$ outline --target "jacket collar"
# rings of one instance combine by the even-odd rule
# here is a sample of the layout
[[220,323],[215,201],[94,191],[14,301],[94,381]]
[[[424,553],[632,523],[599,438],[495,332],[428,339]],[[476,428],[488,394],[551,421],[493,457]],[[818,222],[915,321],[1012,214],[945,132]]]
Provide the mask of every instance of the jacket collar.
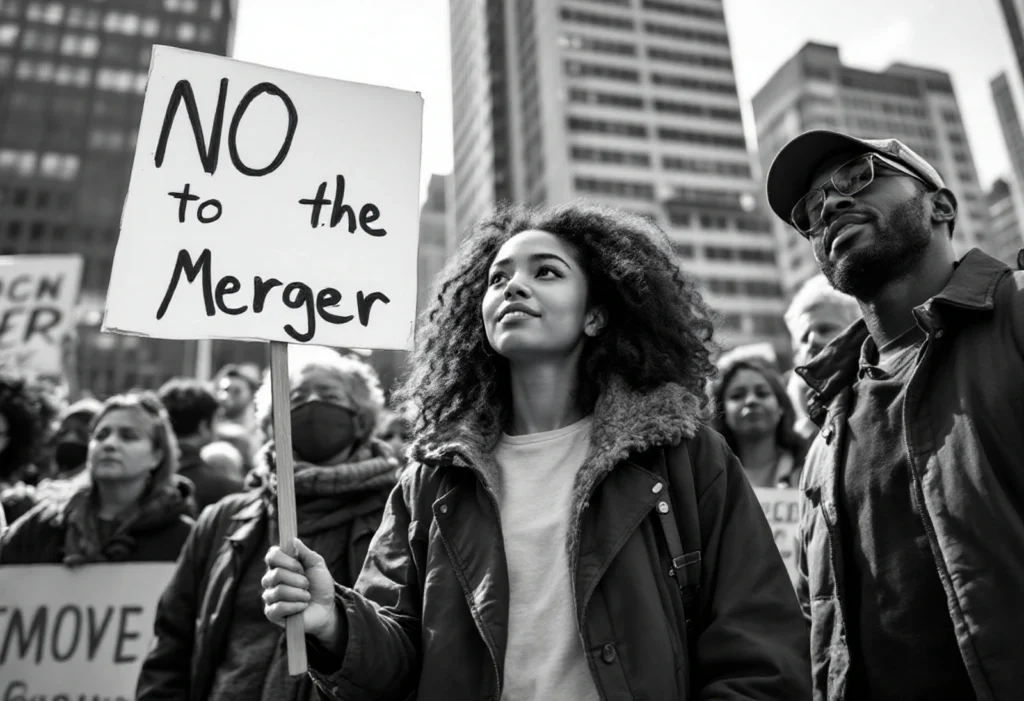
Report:
[[[974,313],[993,309],[996,286],[1003,275],[1010,270],[1005,264],[977,249],[972,249],[957,263],[953,274],[941,292],[913,310],[918,325],[928,334],[942,326],[950,307]],[[862,347],[869,334],[865,321],[861,318],[836,338],[810,363],[795,370],[815,392],[814,404],[818,405],[811,413],[811,418],[820,425],[825,409],[844,387],[852,385],[856,377]]]
[[[618,464],[624,461],[629,455],[642,453],[652,448],[678,444],[683,438],[692,438],[705,422],[703,397],[695,395],[680,385],[672,383],[647,391],[634,390],[618,377],[613,377],[595,404],[588,456],[576,476],[573,489],[567,547],[574,569],[580,519],[595,486]],[[425,434],[411,446],[410,453],[414,460],[427,464],[448,464],[474,471],[484,486],[496,500],[501,491],[501,470],[491,454],[500,437],[500,429],[485,430],[484,418],[470,420],[455,429],[456,437],[439,440],[440,436],[434,433]]]

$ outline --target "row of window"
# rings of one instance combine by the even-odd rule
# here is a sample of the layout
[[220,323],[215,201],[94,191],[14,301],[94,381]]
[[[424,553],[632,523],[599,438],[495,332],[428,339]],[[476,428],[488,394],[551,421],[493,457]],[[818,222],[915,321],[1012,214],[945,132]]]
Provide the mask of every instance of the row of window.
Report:
[[[614,41],[573,35],[560,37],[560,43],[564,48],[608,55],[634,57],[638,56],[638,48],[636,44],[628,42]],[[649,59],[710,68],[716,68],[732,70],[732,62],[728,56],[715,56],[677,51],[661,47],[648,47],[646,53]]]
[[33,151],[9,149],[0,149],[0,172],[13,173],[22,177],[30,177],[36,175],[64,180],[71,180],[77,176],[80,164],[80,158],[73,154],[49,153],[38,154]]
[[[724,31],[718,31],[688,26],[670,25],[654,22],[644,22],[642,30],[652,35],[725,46],[729,45],[728,34]],[[562,7],[560,13],[561,19],[566,22],[610,29],[634,31],[636,27],[635,21],[627,17],[608,15],[572,8]],[[698,9],[713,14],[722,14],[717,11]]]
[[[746,150],[745,138],[741,135],[726,135],[667,127],[658,127],[656,131],[657,138],[662,141],[686,143]],[[567,121],[569,132],[597,133],[634,138],[648,139],[648,129],[644,124],[625,122],[619,122],[581,117],[570,116]]]
[[723,261],[732,261],[737,260],[743,262],[766,263],[774,264],[777,260],[774,250],[768,249],[741,247],[735,248],[720,246],[705,246],[704,251],[705,256],[708,260]]
[[741,295],[768,298],[778,297],[782,295],[781,286],[777,282],[758,280],[739,280],[724,278],[709,277],[704,280],[707,287],[711,292],[724,295]]
[[[21,49],[53,54],[59,48],[64,55],[90,57],[96,55],[100,45],[99,37],[93,33],[79,34],[67,31],[63,36],[55,29],[29,27],[22,32],[17,24],[8,22],[0,24],[0,48],[14,46],[21,34]],[[201,25],[188,21],[180,22],[162,30],[161,22],[155,18],[141,18],[136,15],[111,12],[105,18],[103,29],[110,33],[130,36],[139,35],[149,39],[160,37],[167,40],[175,40],[187,44],[197,41],[204,44],[211,43],[214,37],[212,25]]]
[[592,148],[580,146],[573,146],[570,153],[572,160],[579,162],[590,162],[627,165],[642,167],[649,167],[652,161],[649,154],[642,152]]
[[652,201],[656,198],[654,184],[648,183],[625,181],[615,181],[592,178],[577,177],[574,181],[575,187],[579,192]]
[[663,141],[681,142],[694,144],[707,145],[746,150],[746,143],[743,135],[725,135],[691,130],[666,127],[658,127],[657,132],[658,138]]
[[67,211],[72,208],[74,201],[74,194],[69,191],[52,191],[44,189],[37,190],[34,194],[24,187],[2,188],[0,198],[13,208],[44,210]]
[[741,177],[751,177],[752,173],[749,165],[745,163],[727,162],[704,159],[688,158],[673,156],[665,156],[662,160],[662,166],[665,170],[672,171]]
[[[92,83],[94,73],[92,69],[86,66],[74,64],[22,60],[18,62],[15,74],[18,79],[25,81],[31,80],[43,83],[53,83],[64,86],[87,87]],[[148,78],[147,72],[122,69],[101,68],[95,71],[95,84],[99,89],[120,92],[134,92],[140,94],[144,93]],[[6,75],[5,70],[9,70],[9,65],[0,60],[0,76]]]
[[652,10],[689,17],[696,17],[704,19],[717,20],[724,20],[724,12],[720,10],[691,5],[689,3],[663,0],[642,0],[642,8]]
[[[697,225],[704,230],[727,231],[732,230],[753,233],[771,233],[771,222],[765,218],[750,216],[729,217],[724,215],[709,214],[705,213],[697,215],[691,212],[673,207],[668,210],[668,217],[671,224],[678,227],[689,228]],[[797,235],[798,241],[803,242],[802,238]]]
[[[715,81],[685,76],[662,74],[653,71],[650,75],[650,80],[653,85],[680,88],[718,94],[736,95],[738,90],[734,81]],[[564,66],[566,74],[575,77],[592,77],[634,83],[640,83],[640,73],[636,70],[583,62],[574,60],[566,60]]]
[[[658,112],[708,118],[732,122],[741,122],[741,110],[699,104],[692,102],[682,102],[659,99],[654,99],[652,107]],[[641,97],[636,95],[590,90],[573,86],[568,92],[569,102],[581,104],[591,104],[639,110],[645,109],[647,102]]]

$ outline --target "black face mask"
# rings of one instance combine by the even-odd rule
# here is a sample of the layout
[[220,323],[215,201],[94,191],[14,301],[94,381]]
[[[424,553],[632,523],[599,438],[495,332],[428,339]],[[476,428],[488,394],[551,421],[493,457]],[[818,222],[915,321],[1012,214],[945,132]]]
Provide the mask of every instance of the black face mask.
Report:
[[58,468],[62,472],[76,469],[80,467],[85,463],[87,456],[88,446],[84,444],[75,442],[61,442],[56,446],[54,458]]
[[353,412],[336,404],[320,400],[313,400],[294,407],[291,412],[293,450],[301,459],[314,464],[321,464],[337,455],[354,443],[356,438],[355,416]]

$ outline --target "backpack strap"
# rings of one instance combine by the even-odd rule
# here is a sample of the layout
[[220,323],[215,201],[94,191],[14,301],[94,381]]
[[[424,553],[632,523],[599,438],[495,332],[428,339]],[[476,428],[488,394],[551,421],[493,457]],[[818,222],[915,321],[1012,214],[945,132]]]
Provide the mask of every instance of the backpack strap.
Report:
[[[669,552],[672,565],[668,575],[676,580],[682,599],[688,648],[692,651],[695,643],[696,621],[699,610],[699,595],[702,566],[701,555],[701,535],[698,506],[692,468],[686,446],[678,446],[672,453],[680,456],[682,463],[678,482],[673,484],[665,473],[661,475],[666,487],[658,494],[661,498],[656,505],[660,523]],[[673,486],[682,498],[682,511],[676,510],[671,495]]]

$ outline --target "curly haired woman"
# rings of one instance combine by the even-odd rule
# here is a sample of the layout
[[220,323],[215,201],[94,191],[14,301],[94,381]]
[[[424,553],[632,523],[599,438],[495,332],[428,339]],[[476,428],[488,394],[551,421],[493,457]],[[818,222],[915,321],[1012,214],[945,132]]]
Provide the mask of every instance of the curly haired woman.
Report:
[[57,407],[44,385],[31,376],[12,369],[1,369],[0,374],[0,501],[6,513],[6,518],[11,524],[35,505],[34,486],[42,476],[40,468],[43,458],[42,452],[48,435],[50,424],[57,415]]
[[420,409],[411,463],[391,497],[355,588],[336,587],[321,557],[296,539],[297,559],[271,547],[263,581],[266,616],[281,626],[290,615],[302,615],[312,674],[326,698],[683,699],[810,699],[807,632],[791,585],[760,507],[737,460],[719,435],[705,425],[705,383],[710,374],[711,314],[694,284],[680,272],[667,239],[650,221],[607,208],[574,204],[543,211],[511,207],[480,223],[444,273],[437,298],[427,315],[402,395]]

